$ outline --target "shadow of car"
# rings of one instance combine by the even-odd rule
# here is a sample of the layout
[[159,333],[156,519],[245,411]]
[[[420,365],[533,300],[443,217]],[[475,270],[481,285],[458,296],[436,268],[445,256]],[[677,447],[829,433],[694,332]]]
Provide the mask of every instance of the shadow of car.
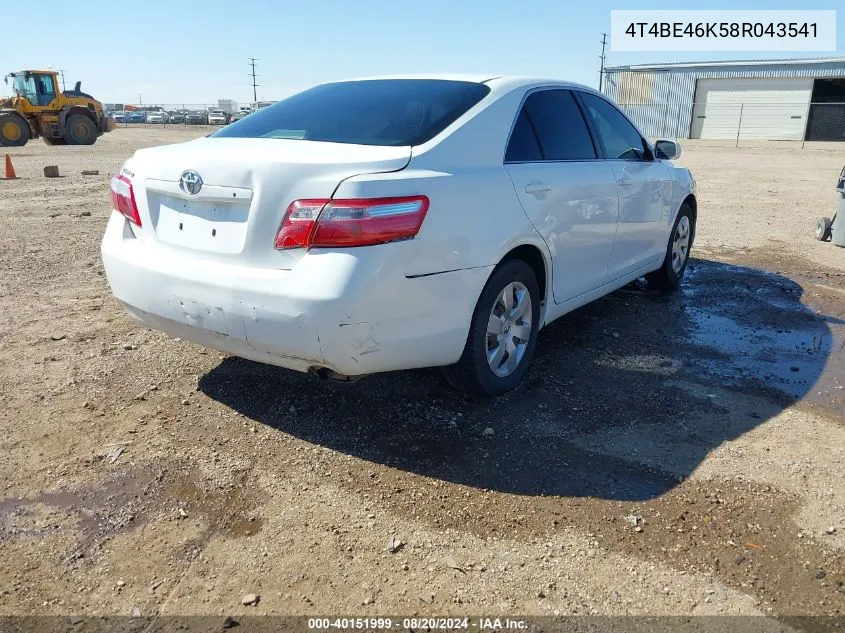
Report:
[[[834,344],[827,320],[801,304],[802,287],[786,277],[754,269],[694,259],[682,292],[672,296],[656,295],[637,282],[557,320],[541,332],[535,363],[522,386],[498,399],[477,399],[449,390],[436,370],[418,370],[375,375],[354,384],[324,383],[318,378],[232,357],[225,360],[200,379],[202,392],[253,420],[315,444],[376,463],[467,486],[522,495],[558,495],[631,501],[651,499],[672,489],[691,474],[714,448],[747,432],[813,391]],[[707,390],[759,395],[757,409],[726,416],[723,402]],[[703,394],[681,387],[684,383],[703,386]]]

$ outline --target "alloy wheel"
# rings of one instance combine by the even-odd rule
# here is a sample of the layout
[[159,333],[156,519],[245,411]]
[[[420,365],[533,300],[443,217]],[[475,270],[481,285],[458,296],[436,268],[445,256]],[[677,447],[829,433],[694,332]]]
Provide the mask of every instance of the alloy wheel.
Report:
[[509,376],[516,370],[523,358],[531,337],[533,310],[531,295],[527,287],[522,282],[514,281],[505,286],[494,303],[489,317],[487,329],[487,359],[491,370],[499,377]]
[[688,216],[683,215],[677,225],[673,239],[672,252],[672,267],[675,273],[680,273],[686,261],[689,252],[690,234],[691,225]]

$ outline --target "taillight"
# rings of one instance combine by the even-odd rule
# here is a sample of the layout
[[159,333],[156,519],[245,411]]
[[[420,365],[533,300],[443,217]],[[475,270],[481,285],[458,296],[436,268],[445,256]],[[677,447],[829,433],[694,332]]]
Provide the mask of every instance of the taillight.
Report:
[[131,181],[126,177],[122,175],[114,175],[111,180],[111,201],[114,209],[120,212],[132,222],[141,227],[141,221],[138,210]]
[[275,240],[275,248],[284,249],[306,247],[310,245],[310,238],[317,218],[324,207],[328,204],[329,200],[297,200],[289,205]]
[[282,249],[309,247],[342,247],[365,246],[412,238],[419,232],[430,202],[426,196],[411,196],[409,197],[327,200],[297,200],[288,207],[275,240],[275,248]]

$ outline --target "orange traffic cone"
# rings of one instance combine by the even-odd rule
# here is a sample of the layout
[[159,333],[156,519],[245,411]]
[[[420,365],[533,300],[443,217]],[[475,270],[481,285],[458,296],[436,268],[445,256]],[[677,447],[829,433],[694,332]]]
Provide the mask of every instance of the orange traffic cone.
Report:
[[5,156],[5,179],[16,179],[17,177],[14,170],[12,163],[10,154],[7,153]]

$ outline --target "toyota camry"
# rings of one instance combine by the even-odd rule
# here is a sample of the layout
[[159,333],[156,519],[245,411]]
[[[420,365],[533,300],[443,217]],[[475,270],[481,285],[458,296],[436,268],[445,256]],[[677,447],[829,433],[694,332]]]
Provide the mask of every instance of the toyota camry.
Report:
[[531,364],[540,328],[562,315],[643,276],[655,287],[670,291],[680,286],[694,238],[697,214],[695,182],[688,170],[670,163],[681,151],[674,141],[649,142],[617,106],[596,90],[568,82],[504,77],[442,76],[354,80],[321,85],[290,97],[199,140],[137,151],[111,180],[112,213],[102,242],[103,263],[113,293],[131,316],[147,326],[246,358],[341,380],[392,370],[440,366],[452,386],[494,396],[516,387]]

